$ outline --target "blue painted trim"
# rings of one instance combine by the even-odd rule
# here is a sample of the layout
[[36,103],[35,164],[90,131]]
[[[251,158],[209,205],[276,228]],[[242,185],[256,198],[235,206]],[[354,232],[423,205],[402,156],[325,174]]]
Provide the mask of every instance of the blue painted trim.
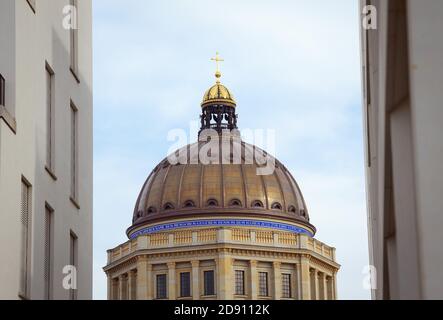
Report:
[[211,227],[230,226],[253,227],[275,229],[282,230],[299,234],[305,234],[313,238],[313,234],[307,230],[303,228],[288,224],[268,221],[258,220],[232,219],[221,219],[219,220],[205,220],[185,221],[163,224],[144,228],[134,233],[130,237],[131,240],[143,235],[147,235],[158,232],[179,229],[186,229],[200,227]]

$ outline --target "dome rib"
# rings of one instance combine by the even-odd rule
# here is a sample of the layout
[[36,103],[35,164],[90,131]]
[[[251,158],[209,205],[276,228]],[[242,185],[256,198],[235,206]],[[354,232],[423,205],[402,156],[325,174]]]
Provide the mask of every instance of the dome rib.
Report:
[[[313,228],[309,223],[309,215],[301,192],[297,183],[288,170],[276,159],[274,173],[268,176],[257,176],[257,169],[261,167],[254,161],[251,165],[248,161],[253,154],[253,146],[242,142],[241,147],[241,164],[225,164],[221,161],[224,155],[220,152],[219,157],[220,163],[211,165],[195,164],[181,164],[171,165],[166,158],[151,172],[144,184],[136,203],[134,212],[133,227],[155,221],[165,221],[170,219],[192,215],[192,217],[218,215],[216,216],[231,215],[248,217],[252,216],[273,217],[305,224]],[[197,152],[204,143],[189,144],[182,152],[196,148]],[[208,208],[206,204],[211,198],[219,203],[217,207]],[[165,211],[164,207],[165,203],[170,203],[175,209]],[[236,199],[240,200],[240,206],[230,206],[231,202]],[[253,203],[258,201],[263,204],[263,208],[253,207]],[[193,202],[195,206],[183,206],[188,201]],[[295,213],[288,210],[292,206],[296,209]],[[303,210],[306,214],[306,218],[301,216]],[[155,208],[148,214],[148,208]]]

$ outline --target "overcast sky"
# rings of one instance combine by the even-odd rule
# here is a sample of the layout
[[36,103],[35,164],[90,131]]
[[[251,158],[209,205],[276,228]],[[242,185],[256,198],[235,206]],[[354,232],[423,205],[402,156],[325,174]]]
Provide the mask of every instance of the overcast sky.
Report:
[[[311,221],[318,229],[317,239],[337,248],[337,261],[342,265],[338,279],[338,294],[340,299],[369,299],[370,292],[363,289],[363,269],[368,263],[361,101],[358,20],[358,0],[331,1],[321,0],[289,1],[227,0],[223,1],[207,0],[145,1],[139,0],[94,0],[94,232],[94,298],[106,300],[106,279],[102,269],[106,262],[106,250],[127,241],[125,230],[130,226],[136,198],[148,174],[166,154],[172,143],[167,140],[169,130],[180,128],[189,131],[189,124],[198,120],[202,95],[214,83],[214,65],[210,60],[218,50],[225,61],[222,66],[223,82],[235,95],[238,107],[240,129],[274,129],[276,133],[276,156],[286,165],[300,185],[310,211]],[[191,142],[197,138],[192,134]]]

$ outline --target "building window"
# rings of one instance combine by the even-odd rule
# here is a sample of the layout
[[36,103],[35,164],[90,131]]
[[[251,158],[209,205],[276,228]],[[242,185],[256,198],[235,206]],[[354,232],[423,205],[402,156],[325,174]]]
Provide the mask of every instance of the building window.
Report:
[[53,236],[53,216],[54,210],[46,203],[45,210],[45,218],[44,251],[44,272],[45,294],[45,299],[50,300],[52,299],[52,258]]
[[264,208],[263,202],[260,201],[260,200],[256,200],[252,202],[251,206],[254,208]]
[[26,299],[28,298],[29,290],[28,291],[29,275],[29,260],[30,254],[29,254],[31,245],[30,242],[31,210],[31,187],[29,183],[22,177],[21,190],[21,248],[20,279],[20,283],[19,294],[21,298]]
[[282,274],[282,297],[285,298],[290,298],[292,297],[291,282],[291,274]]
[[190,273],[188,272],[184,272],[186,273],[180,273],[180,297],[184,298],[185,297],[190,297],[191,295],[190,275]]
[[5,98],[6,94],[5,85],[5,81],[4,77],[0,74],[0,106],[5,106]]
[[267,297],[269,296],[268,279],[268,273],[266,272],[259,272],[259,296],[263,297]]
[[159,299],[167,299],[167,278],[166,274],[160,274],[156,276],[156,298]]
[[78,110],[71,100],[71,198],[78,208]]
[[236,270],[235,273],[235,294],[238,295],[245,295],[245,276],[244,278],[245,272],[241,270]]
[[70,69],[75,78],[77,82],[79,81],[78,74],[78,0],[70,0],[70,26],[69,24],[70,30]]
[[54,106],[54,72],[47,63],[46,68],[46,103],[47,121],[46,128],[47,132],[46,135],[47,139],[46,150],[47,148],[46,157],[46,167],[52,174],[54,171],[54,131],[55,133],[54,126],[55,119],[54,114],[55,109]]
[[204,295],[207,296],[211,296],[215,295],[214,278],[214,271],[212,270],[208,271],[205,271],[204,274]]
[[70,266],[72,267],[72,271],[74,276],[71,281],[70,298],[72,300],[77,300],[77,294],[78,286],[77,288],[78,280],[78,276],[77,278],[78,272],[78,238],[71,230],[70,237]]

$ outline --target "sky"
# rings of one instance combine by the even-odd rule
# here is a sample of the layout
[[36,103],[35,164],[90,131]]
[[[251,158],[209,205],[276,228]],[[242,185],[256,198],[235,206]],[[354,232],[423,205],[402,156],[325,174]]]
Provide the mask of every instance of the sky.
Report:
[[358,2],[354,0],[331,1],[321,0],[234,1],[194,0],[144,1],[140,0],[94,0],[94,286],[94,299],[106,299],[106,278],[102,268],[106,263],[106,251],[128,240],[124,231],[131,225],[134,206],[142,185],[153,168],[163,159],[174,142],[167,139],[170,130],[181,129],[188,131],[190,143],[198,138],[189,130],[198,121],[203,94],[214,82],[215,65],[209,60],[218,50],[225,61],[221,67],[223,76],[222,81],[235,95],[240,129],[253,129],[275,130],[276,141],[275,155],[290,170],[300,186],[308,206],[311,220],[318,230],[316,238],[337,249],[336,258],[341,267],[338,277],[338,299],[370,299],[370,292],[363,288],[364,269],[368,264],[368,254],[360,71]]

